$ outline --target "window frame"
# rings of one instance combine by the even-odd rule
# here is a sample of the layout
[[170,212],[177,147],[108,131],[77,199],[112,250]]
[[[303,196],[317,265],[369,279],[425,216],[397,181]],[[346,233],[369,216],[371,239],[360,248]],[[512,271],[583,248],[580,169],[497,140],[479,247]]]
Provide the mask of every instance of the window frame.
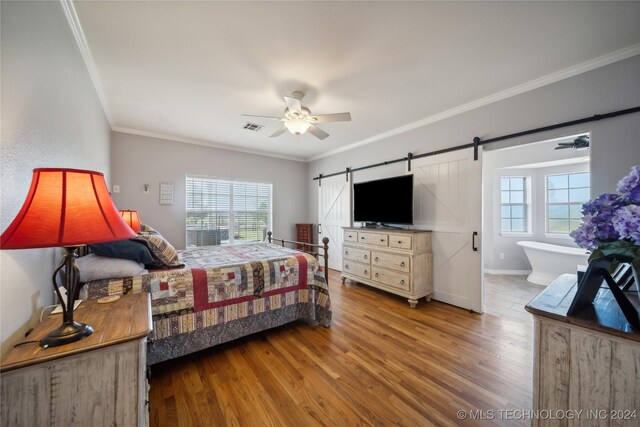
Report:
[[[190,174],[186,174],[185,185],[185,247],[200,247],[196,244],[189,245],[189,231],[195,230],[189,227],[189,212],[197,211],[200,212],[217,212],[228,213],[228,242],[224,243],[221,242],[217,245],[228,245],[258,242],[263,240],[260,238],[253,240],[243,240],[239,243],[236,242],[235,233],[237,227],[236,220],[240,212],[247,213],[256,212],[258,216],[261,212],[258,208],[254,211],[235,209],[236,201],[234,190],[234,186],[238,184],[242,184],[264,186],[268,186],[268,196],[267,219],[266,223],[267,230],[272,230],[273,222],[273,183],[268,181],[241,179],[236,179],[212,176]],[[228,211],[223,211],[212,209],[197,209],[189,208],[189,180],[214,181],[224,183],[229,185]],[[208,228],[194,229],[197,230],[211,230]],[[218,193],[209,193],[213,195]]]
[[[577,206],[581,208],[583,204],[589,200],[591,189],[591,171],[586,171],[554,173],[544,175],[545,195],[545,204],[544,208],[545,222],[545,235],[548,237],[553,237],[558,238],[569,237],[569,234],[573,229],[570,221],[575,220],[579,222],[580,218],[571,218],[571,206]],[[567,202],[550,202],[549,199],[549,178],[557,176],[567,176],[567,188],[555,188],[552,190],[567,190]],[[550,218],[549,209],[550,206],[567,206],[567,215],[566,219],[568,223],[569,229],[567,232],[550,231],[550,219],[560,219],[564,220],[566,218]],[[572,187],[570,176],[573,175],[581,175],[583,174],[587,174],[589,179],[589,183],[587,187]],[[589,195],[586,200],[579,202],[571,202],[570,192],[572,190],[587,189],[589,193]]]
[[[499,175],[498,183],[500,196],[499,197],[499,223],[500,235],[512,236],[521,235],[531,235],[531,201],[530,197],[531,191],[531,177],[523,175]],[[520,203],[511,203],[511,194],[509,195],[510,203],[502,203],[502,192],[505,191],[512,192],[521,190],[511,190],[511,179],[518,178],[522,179],[522,183],[523,201]],[[513,206],[522,206],[523,210],[523,218],[513,218],[511,208]],[[513,231],[513,219],[523,219],[524,230]],[[503,218],[502,211],[503,206],[510,206],[510,216],[507,218]],[[509,179],[509,190],[502,190],[502,179]],[[510,222],[510,230],[504,230],[502,224],[503,219],[508,219]]]

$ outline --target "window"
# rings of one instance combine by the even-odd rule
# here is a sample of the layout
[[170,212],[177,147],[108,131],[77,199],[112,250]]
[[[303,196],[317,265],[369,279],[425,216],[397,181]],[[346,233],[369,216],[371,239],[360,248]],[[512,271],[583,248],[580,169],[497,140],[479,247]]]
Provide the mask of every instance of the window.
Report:
[[590,197],[590,173],[589,172],[578,173],[551,175],[546,176],[546,199],[547,233],[554,234],[567,234],[572,230],[578,227],[581,222],[581,207]]
[[255,242],[264,240],[267,230],[271,228],[272,214],[272,185],[267,183],[246,182],[187,176],[186,183],[186,222],[187,246],[199,246]]
[[501,177],[501,232],[511,232],[524,233],[528,232],[528,221],[527,214],[528,212],[526,184],[526,177]]

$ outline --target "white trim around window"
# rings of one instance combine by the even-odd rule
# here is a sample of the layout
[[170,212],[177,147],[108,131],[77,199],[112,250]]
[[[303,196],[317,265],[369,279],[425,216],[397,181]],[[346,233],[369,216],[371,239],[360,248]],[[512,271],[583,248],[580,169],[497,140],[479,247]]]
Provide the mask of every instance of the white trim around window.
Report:
[[544,180],[545,186],[545,237],[552,238],[559,238],[568,237],[570,231],[578,227],[581,222],[581,210],[582,206],[590,197],[590,172],[573,172],[569,173],[551,174],[545,176]]
[[499,201],[500,223],[500,234],[504,236],[531,235],[532,225],[531,216],[531,178],[526,176],[514,176],[502,175],[499,180],[500,196]]
[[186,175],[186,246],[222,245],[255,242],[265,240],[266,231],[272,229],[272,183],[255,182],[215,178],[192,175]]

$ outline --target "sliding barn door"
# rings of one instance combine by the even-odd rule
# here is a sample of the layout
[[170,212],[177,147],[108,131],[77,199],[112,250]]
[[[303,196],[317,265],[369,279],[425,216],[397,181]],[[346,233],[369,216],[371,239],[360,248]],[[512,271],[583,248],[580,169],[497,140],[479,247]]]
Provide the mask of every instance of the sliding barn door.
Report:
[[322,242],[323,237],[329,237],[329,257],[328,264],[330,268],[341,271],[342,265],[342,242],[343,236],[342,227],[351,226],[351,181],[346,181],[344,174],[333,177],[321,179],[321,184],[318,188],[318,217],[319,221],[318,230],[319,237],[318,242]]
[[445,154],[417,159],[411,163],[414,176],[414,223],[416,228],[432,230],[434,299],[481,313],[483,309],[483,299],[482,284],[483,280],[480,238],[481,228],[482,202],[481,147],[478,156],[478,160],[474,160],[473,149],[460,150]]

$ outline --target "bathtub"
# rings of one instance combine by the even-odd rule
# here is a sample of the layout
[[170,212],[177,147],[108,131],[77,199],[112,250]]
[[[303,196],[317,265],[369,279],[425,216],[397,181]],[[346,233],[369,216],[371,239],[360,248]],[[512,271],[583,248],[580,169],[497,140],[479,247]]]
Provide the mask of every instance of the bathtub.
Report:
[[531,241],[520,241],[516,243],[522,247],[532,267],[532,271],[527,280],[533,283],[546,286],[555,280],[559,275],[567,273],[576,274],[577,265],[588,265],[588,255],[584,249]]

